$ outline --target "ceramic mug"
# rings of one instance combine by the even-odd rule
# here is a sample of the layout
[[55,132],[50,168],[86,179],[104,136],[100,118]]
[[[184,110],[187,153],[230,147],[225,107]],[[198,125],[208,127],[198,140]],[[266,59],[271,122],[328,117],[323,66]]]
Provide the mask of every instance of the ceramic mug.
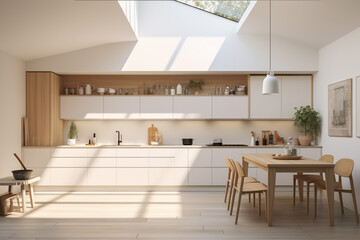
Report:
[[101,95],[103,95],[105,92],[105,88],[97,88],[97,92]]

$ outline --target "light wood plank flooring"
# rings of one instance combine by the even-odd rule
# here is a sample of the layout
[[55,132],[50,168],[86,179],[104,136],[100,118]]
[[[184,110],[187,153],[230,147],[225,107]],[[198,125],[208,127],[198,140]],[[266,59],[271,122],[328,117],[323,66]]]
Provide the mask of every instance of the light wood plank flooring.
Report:
[[35,209],[28,208],[25,214],[17,214],[0,218],[0,239],[171,239],[224,239],[228,240],[239,239],[360,239],[360,227],[355,222],[353,212],[346,210],[344,217],[340,212],[339,203],[335,204],[335,226],[331,228],[328,224],[325,193],[320,194],[318,217],[315,221],[312,216],[313,204],[309,215],[306,214],[306,203],[297,201],[297,205],[292,207],[291,192],[277,192],[275,206],[273,227],[268,227],[264,219],[264,205],[262,217],[258,217],[257,210],[248,203],[248,197],[244,196],[240,212],[238,225],[234,225],[234,217],[229,215],[223,202],[223,192],[162,192],[156,191],[140,192],[97,193],[78,192],[66,193],[36,192],[37,205]]

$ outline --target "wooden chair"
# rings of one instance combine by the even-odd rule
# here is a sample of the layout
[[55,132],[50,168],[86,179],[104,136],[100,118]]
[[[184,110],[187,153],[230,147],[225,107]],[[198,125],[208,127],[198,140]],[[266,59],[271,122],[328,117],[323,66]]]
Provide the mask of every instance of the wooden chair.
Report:
[[[236,175],[237,174],[235,165],[234,161],[230,158],[225,158],[226,163],[228,167],[228,173],[226,182],[226,186],[224,203],[226,203],[228,194],[229,196],[229,200],[227,208],[227,210],[229,210],[231,201],[232,191]],[[245,177],[244,180],[246,182],[257,182],[257,180],[255,178],[251,177]],[[250,200],[250,193],[249,195],[249,202]],[[229,190],[230,187],[230,192]]]
[[20,203],[19,199],[19,195],[11,193],[8,193],[0,197],[0,214],[3,216],[9,215],[7,205],[6,203],[8,199],[10,202],[10,211],[13,211],[13,200],[17,200],[18,207],[20,210],[21,211]]
[[[316,182],[314,181],[319,181],[324,180],[323,173],[320,173],[320,175],[300,174],[294,175],[293,178],[293,204],[295,207],[296,187],[296,180],[298,180],[298,182],[306,182],[307,189],[306,204],[307,204],[306,207],[307,213],[309,213],[309,190],[310,184]],[[325,154],[327,155],[324,155],[318,160],[321,161],[329,163],[333,163],[334,161],[334,157],[333,155]],[[298,184],[299,188],[300,201],[301,200],[302,202],[301,195],[302,189],[300,189],[300,184]]]
[[230,215],[232,215],[233,208],[236,194],[237,191],[238,193],[238,200],[236,214],[235,220],[235,224],[237,224],[240,207],[242,195],[247,193],[251,194],[252,193],[259,193],[258,212],[259,216],[261,216],[261,193],[265,192],[265,197],[266,201],[265,206],[265,219],[267,219],[267,214],[268,216],[267,209],[267,186],[261,183],[257,182],[245,182],[245,177],[244,172],[239,162],[235,161],[234,161],[237,173],[236,176],[235,182],[233,186],[234,190],[234,192],[232,196],[231,204]]
[[[336,175],[338,175],[338,181],[334,183],[334,192],[338,192],[339,194],[339,198],[341,207],[341,211],[343,215],[344,213],[344,209],[343,202],[342,193],[351,193],[352,195],[355,216],[357,224],[359,224],[359,218],[357,206],[356,197],[352,173],[354,165],[354,161],[352,159],[342,158],[337,163],[336,161],[334,170]],[[314,218],[316,218],[317,210],[317,190],[318,188],[326,190],[326,183],[323,179],[319,181],[315,181],[314,200],[315,205],[314,214]],[[350,185],[350,189],[343,189],[342,184],[342,177],[345,177],[349,178]]]

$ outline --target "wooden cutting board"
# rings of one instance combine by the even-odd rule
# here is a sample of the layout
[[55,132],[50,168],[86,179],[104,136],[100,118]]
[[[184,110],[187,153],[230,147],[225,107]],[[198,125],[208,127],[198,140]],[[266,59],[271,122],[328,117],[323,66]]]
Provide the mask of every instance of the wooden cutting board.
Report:
[[155,141],[155,137],[158,133],[158,129],[152,124],[152,126],[148,128],[148,143],[150,146],[151,142],[151,141]]

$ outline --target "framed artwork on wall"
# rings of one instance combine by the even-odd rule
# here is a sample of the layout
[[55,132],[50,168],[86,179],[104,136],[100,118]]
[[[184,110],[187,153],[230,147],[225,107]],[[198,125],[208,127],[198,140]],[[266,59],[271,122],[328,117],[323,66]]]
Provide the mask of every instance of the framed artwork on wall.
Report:
[[357,76],[356,79],[356,136],[360,138],[360,101],[360,76]]
[[331,137],[352,137],[352,79],[348,79],[346,80],[331,84],[328,87],[328,135]]

